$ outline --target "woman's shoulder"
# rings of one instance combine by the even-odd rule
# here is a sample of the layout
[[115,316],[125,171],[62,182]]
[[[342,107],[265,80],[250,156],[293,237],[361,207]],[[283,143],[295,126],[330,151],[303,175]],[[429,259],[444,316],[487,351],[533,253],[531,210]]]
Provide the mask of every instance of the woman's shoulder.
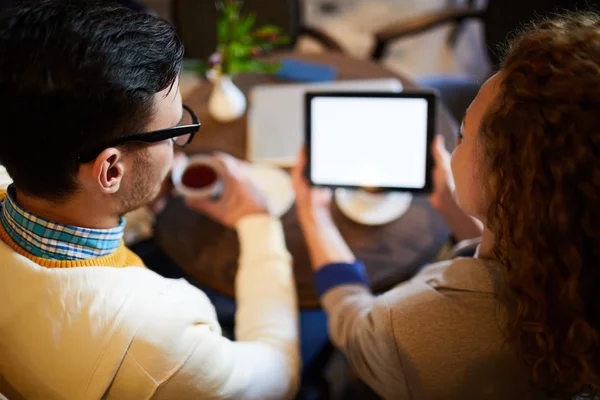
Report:
[[436,324],[443,320],[443,326],[469,325],[469,322],[487,320],[489,316],[495,314],[499,305],[501,309],[506,309],[504,300],[504,269],[498,262],[476,258],[459,258],[441,262],[426,266],[423,270],[410,280],[379,296],[375,303],[376,307],[390,313],[398,322],[398,326],[405,326],[400,321],[413,320],[413,326],[421,323],[425,325]]
[[479,303],[483,298],[496,299],[500,293],[503,293],[505,271],[501,264],[495,261],[476,258],[455,258],[455,259],[443,261],[425,266],[417,275],[380,296],[376,302],[377,306],[397,310],[409,310],[412,314],[417,309],[424,314],[436,313],[445,306],[458,301]]
[[434,288],[447,289],[486,293],[499,293],[502,287],[506,274],[504,267],[498,261],[479,258],[463,258],[461,257],[432,264],[425,267],[412,279],[415,281],[425,282]]
[[502,287],[504,286],[503,267],[495,261],[473,258],[458,258],[429,265],[412,279],[398,286],[379,297],[375,304],[380,308],[387,310],[391,318],[394,329],[404,330],[408,321],[411,330],[419,326],[427,326],[429,330],[440,330],[439,334],[448,331],[464,335],[485,325],[497,329],[499,316],[502,321],[506,321],[507,313],[510,306],[504,299]]
[[[459,258],[430,265],[411,280],[383,295],[379,302],[385,303],[392,333],[407,375],[416,377],[410,381],[417,384],[410,389],[422,397],[453,398],[460,392],[462,398],[522,398],[514,394],[525,390],[519,377],[514,374],[518,365],[506,348],[504,336],[507,320],[507,307],[498,295],[502,281],[502,266],[497,262],[474,258]],[[494,387],[490,393],[483,391]]]

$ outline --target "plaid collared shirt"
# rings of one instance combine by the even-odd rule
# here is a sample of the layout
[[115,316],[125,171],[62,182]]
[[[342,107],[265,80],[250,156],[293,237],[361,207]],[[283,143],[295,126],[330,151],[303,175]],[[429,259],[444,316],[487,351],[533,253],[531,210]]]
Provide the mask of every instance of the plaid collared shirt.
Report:
[[33,215],[22,208],[16,201],[15,188],[9,185],[5,199],[0,205],[2,209],[0,213],[0,220],[5,230],[16,243],[32,255],[51,260],[82,260],[94,258],[111,254],[119,248],[124,232],[125,221],[123,217],[119,226],[111,229],[90,229],[58,224]]

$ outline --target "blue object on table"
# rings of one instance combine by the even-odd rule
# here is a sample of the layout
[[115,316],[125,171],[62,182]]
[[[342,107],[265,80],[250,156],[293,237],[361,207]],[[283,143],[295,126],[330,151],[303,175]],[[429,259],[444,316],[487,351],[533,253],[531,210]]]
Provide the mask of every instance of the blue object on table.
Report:
[[336,79],[338,72],[336,67],[292,59],[282,59],[280,62],[281,68],[275,75],[280,78],[283,79],[305,82],[328,82]]

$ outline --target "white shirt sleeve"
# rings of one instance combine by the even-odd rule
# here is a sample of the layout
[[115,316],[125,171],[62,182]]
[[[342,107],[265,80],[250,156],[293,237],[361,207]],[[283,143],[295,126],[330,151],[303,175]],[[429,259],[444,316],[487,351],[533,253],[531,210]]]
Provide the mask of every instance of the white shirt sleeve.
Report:
[[204,293],[183,281],[177,281],[162,293],[153,308],[152,317],[138,331],[113,384],[121,398],[127,398],[127,394],[136,393],[137,398],[170,399],[281,399],[294,397],[299,383],[300,363],[298,339],[298,310],[290,256],[286,249],[282,226],[278,220],[266,216],[254,216],[243,219],[237,227],[241,246],[240,264],[236,280],[236,342],[222,336],[213,307]]

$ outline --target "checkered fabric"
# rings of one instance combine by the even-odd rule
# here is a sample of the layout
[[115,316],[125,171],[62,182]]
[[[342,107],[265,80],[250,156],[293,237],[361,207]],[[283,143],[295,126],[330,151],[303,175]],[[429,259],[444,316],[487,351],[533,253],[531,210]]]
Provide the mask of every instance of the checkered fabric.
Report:
[[84,260],[111,254],[119,248],[124,232],[125,221],[123,217],[118,227],[110,229],[90,229],[58,224],[33,215],[19,206],[15,199],[16,195],[15,188],[9,185],[5,199],[1,204],[0,220],[7,232],[16,243],[32,255],[46,259],[55,260]]

